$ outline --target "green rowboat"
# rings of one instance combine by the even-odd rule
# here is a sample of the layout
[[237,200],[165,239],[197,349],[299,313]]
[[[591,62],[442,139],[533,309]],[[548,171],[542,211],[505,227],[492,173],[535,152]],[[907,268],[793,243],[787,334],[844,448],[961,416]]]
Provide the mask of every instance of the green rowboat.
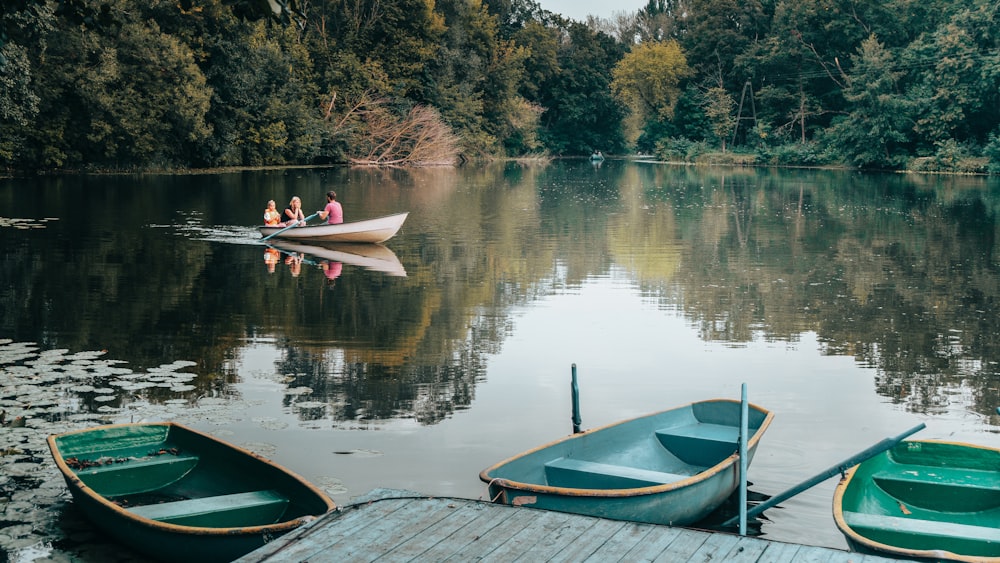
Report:
[[[694,403],[673,409],[624,421],[570,436],[521,454],[482,471],[479,478],[488,484],[490,497],[501,503],[622,520],[681,526],[698,522],[723,503],[739,485],[739,464],[738,443],[742,404],[738,401],[716,399]],[[773,413],[750,403],[749,416],[748,465],[762,436],[773,419]]]
[[902,442],[891,449],[865,461],[847,471],[835,491],[833,504],[834,520],[853,551],[893,557],[922,560],[1000,563],[1000,450],[976,445],[928,440]]
[[77,505],[90,520],[119,541],[148,556],[165,561],[231,561],[335,508],[333,501],[302,478],[257,455],[181,425],[167,422],[100,426],[84,430],[49,436],[47,443]]

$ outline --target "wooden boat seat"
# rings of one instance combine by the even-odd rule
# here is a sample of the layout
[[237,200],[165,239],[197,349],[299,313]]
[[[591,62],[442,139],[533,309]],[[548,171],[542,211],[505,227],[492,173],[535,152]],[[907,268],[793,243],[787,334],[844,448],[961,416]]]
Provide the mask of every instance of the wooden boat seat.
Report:
[[77,470],[76,474],[85,484],[103,496],[120,496],[155,491],[179,480],[189,473],[197,465],[199,457],[192,455],[182,455],[164,454],[139,458],[134,458],[98,466]]
[[1000,474],[995,471],[925,466],[910,466],[904,471],[885,471],[874,474],[871,479],[883,490],[904,503],[930,509],[954,512],[974,512],[1000,507]]
[[[845,522],[856,531],[873,540],[892,545],[906,545],[914,549],[934,549],[935,539],[946,539],[951,542],[965,540],[971,545],[987,543],[995,545],[1000,542],[1000,529],[992,527],[970,525],[921,519],[851,512],[843,512]],[[928,547],[912,546],[915,537],[928,538]],[[900,539],[902,543],[893,542],[894,536]]]
[[278,521],[289,503],[288,498],[274,490],[264,490],[176,501],[134,507],[127,509],[134,514],[161,522],[189,526],[218,527],[238,527],[271,524]]
[[661,445],[677,457],[686,463],[701,467],[710,467],[720,462],[736,452],[739,438],[739,428],[726,425],[699,423],[657,430],[655,434]]
[[569,488],[598,489],[622,489],[646,487],[673,483],[687,478],[691,475],[682,475],[618,465],[607,464],[567,458],[558,458],[545,464],[545,471],[547,482],[550,486]]

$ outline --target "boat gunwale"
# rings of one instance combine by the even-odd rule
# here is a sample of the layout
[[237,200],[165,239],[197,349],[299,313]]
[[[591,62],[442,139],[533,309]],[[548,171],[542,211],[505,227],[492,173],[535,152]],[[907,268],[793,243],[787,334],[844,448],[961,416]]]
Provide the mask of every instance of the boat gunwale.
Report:
[[319,515],[304,515],[291,520],[256,526],[216,528],[200,526],[191,526],[167,523],[140,516],[113,502],[86,485],[65,461],[56,441],[65,436],[94,432],[98,430],[139,426],[165,426],[200,436],[226,448],[248,456],[286,474],[312,493],[318,499],[322,500],[327,507],[323,514],[336,510],[336,505],[328,495],[296,473],[258,454],[182,424],[169,421],[128,423],[102,425],[49,435],[47,441],[55,462],[63,476],[72,481],[79,492],[128,521],[159,531],[198,536],[207,536],[238,537],[277,532],[284,533],[295,529],[319,517]]
[[[849,485],[864,461],[846,470],[844,475],[834,490],[833,503],[833,516],[835,524],[842,534],[854,543],[872,551],[898,557],[903,557],[919,559],[943,560],[968,563],[1000,563],[1000,556],[995,557],[974,555],[964,555],[945,550],[932,550],[907,548],[875,541],[861,534],[848,524],[844,516],[843,499]],[[903,440],[897,446],[909,443],[931,443],[956,446],[1000,452],[1000,448],[955,441],[931,439]],[[887,450],[878,455],[889,455]]]
[[[726,399],[711,399],[702,401],[696,401],[661,411],[646,414],[608,424],[576,434],[571,434],[523,452],[495,464],[480,472],[480,480],[488,484],[519,491],[550,494],[573,497],[623,498],[658,494],[684,488],[716,476],[735,464],[739,458],[738,450],[718,463],[696,474],[675,482],[651,486],[622,489],[590,489],[563,487],[520,482],[498,477],[490,477],[489,473],[509,463],[566,441],[578,438],[585,434],[593,433],[646,418],[650,418],[669,412],[690,408],[697,404],[727,402],[740,404],[740,400]],[[766,416],[754,433],[747,446],[748,451],[753,450],[774,418],[774,412],[749,402],[749,407]]]

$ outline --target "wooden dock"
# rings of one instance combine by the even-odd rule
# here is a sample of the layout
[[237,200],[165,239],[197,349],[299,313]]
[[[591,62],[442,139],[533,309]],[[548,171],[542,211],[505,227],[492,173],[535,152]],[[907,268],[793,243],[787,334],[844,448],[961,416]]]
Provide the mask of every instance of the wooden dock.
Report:
[[239,559],[237,563],[269,562],[452,561],[510,561],[593,562],[624,561],[763,563],[803,562],[828,563],[883,563],[899,561],[827,548],[798,545],[736,535],[612,520],[519,507],[514,507],[467,499],[428,497],[402,491],[375,490],[358,503],[329,514]]

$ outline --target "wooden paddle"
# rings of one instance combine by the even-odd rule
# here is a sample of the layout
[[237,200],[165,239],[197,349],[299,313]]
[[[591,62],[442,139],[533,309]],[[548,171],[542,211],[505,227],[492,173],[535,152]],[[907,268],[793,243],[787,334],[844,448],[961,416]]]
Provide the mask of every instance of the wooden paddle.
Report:
[[304,225],[306,223],[310,220],[316,217],[320,213],[318,212],[305,218],[303,221],[294,223],[271,234],[261,239],[261,241],[266,241],[271,238],[283,232],[293,228],[299,226],[300,223]]

